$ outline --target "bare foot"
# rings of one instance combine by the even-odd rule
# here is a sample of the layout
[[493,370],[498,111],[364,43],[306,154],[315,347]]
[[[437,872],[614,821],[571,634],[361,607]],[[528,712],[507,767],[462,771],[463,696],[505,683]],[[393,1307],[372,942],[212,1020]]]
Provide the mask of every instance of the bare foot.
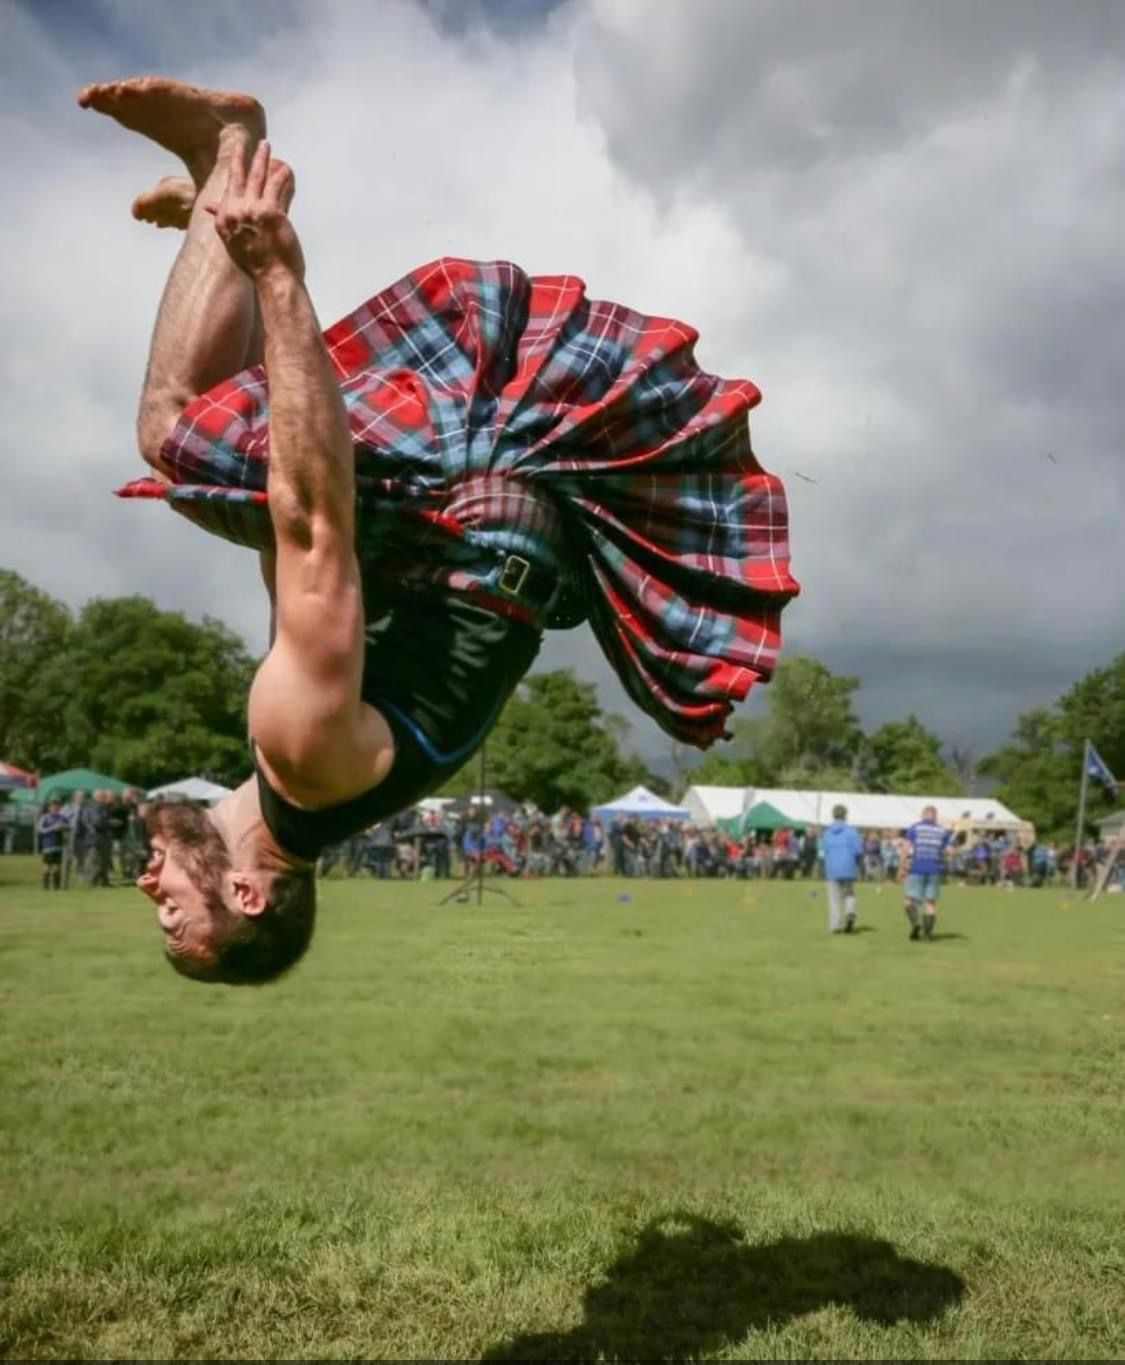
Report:
[[187,230],[197,195],[195,183],[188,177],[170,176],[162,178],[154,187],[136,197],[132,205],[132,214],[135,219],[151,223],[159,228],[171,228]]
[[236,92],[207,90],[162,76],[144,76],[119,81],[88,85],[77,94],[78,105],[110,116],[126,128],[146,136],[182,159],[197,186],[201,185],[216,162],[222,128],[235,123],[250,132],[252,144],[266,135],[265,111],[254,97]]

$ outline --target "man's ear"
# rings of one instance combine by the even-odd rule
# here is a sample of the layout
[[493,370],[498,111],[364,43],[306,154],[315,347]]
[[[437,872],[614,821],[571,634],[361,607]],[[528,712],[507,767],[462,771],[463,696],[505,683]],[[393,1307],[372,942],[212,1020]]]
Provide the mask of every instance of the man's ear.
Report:
[[227,874],[228,892],[229,898],[241,914],[255,916],[262,914],[268,907],[274,874],[255,871],[246,872],[232,871]]

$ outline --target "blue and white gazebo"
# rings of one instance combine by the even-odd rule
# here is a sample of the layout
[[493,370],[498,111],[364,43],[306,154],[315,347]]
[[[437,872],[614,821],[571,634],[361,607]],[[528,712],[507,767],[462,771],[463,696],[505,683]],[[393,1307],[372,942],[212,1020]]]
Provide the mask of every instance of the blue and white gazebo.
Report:
[[617,818],[634,818],[664,820],[688,820],[691,814],[686,808],[673,805],[641,785],[631,791],[612,802],[594,808],[591,813],[594,818],[605,821]]

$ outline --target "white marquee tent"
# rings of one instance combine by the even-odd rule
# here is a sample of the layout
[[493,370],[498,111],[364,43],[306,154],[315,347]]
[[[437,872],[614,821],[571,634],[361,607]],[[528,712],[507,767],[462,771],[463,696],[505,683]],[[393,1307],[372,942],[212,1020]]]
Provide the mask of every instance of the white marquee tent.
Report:
[[642,786],[637,786],[631,791],[614,801],[595,808],[591,815],[600,820],[611,820],[616,817],[632,816],[642,818],[687,820],[690,816],[689,810],[682,806],[673,805]]
[[840,803],[847,808],[849,823],[864,829],[902,829],[919,820],[924,806],[934,805],[939,823],[950,825],[963,819],[998,828],[1011,827],[1020,824],[1020,818],[998,801],[989,798],[945,797],[787,789],[697,786],[688,789],[683,802],[695,824],[712,827],[719,819],[735,818],[754,804],[765,801],[793,820],[823,827],[831,822],[833,807]]
[[1098,829],[1100,838],[1105,839],[1118,837],[1125,834],[1125,810],[1120,810],[1093,822]]
[[179,799],[212,804],[230,793],[230,789],[199,777],[189,777],[148,791],[149,798],[168,799]]
[[691,822],[695,825],[703,827],[715,826],[720,819],[737,818],[748,804],[745,799],[747,791],[752,789],[737,787],[700,785],[690,787],[684,795],[682,804],[688,811]]

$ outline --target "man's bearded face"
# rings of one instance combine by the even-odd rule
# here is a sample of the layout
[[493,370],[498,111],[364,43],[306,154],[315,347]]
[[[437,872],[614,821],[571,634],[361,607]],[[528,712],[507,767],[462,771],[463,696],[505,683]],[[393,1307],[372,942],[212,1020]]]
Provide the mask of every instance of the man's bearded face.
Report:
[[165,937],[166,953],[204,971],[214,958],[213,937],[216,916],[223,914],[222,896],[225,874],[230,870],[230,857],[225,841],[206,811],[180,803],[161,803],[150,806],[144,818],[152,844],[152,855],[136,884],[156,905],[158,921]]

